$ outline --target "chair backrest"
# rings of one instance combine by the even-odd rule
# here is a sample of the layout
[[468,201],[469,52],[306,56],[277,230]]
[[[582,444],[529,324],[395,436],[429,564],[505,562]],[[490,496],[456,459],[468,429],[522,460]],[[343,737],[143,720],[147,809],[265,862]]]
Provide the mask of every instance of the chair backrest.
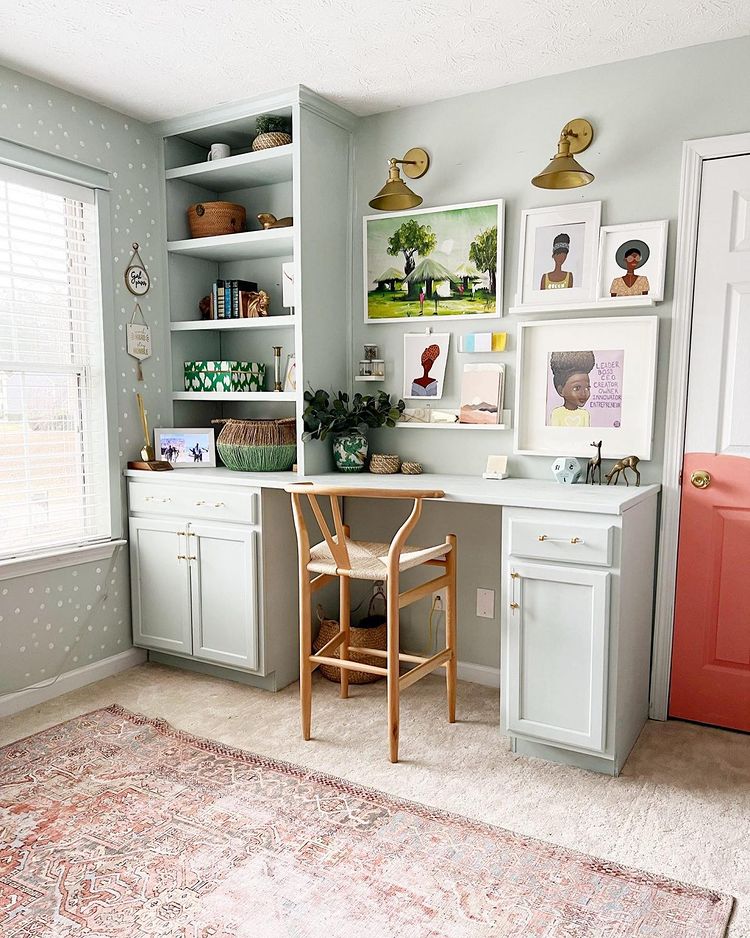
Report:
[[[339,497],[414,499],[414,504],[410,515],[396,533],[390,544],[389,554],[400,554],[408,536],[416,525],[421,515],[423,498],[439,499],[445,496],[443,490],[397,489],[387,489],[314,483],[299,483],[284,488],[290,494],[301,562],[306,565],[310,551],[309,534],[302,509],[301,500],[303,496],[307,498],[321,533],[324,538],[338,569],[349,570],[351,565],[346,543],[346,536],[339,501]],[[329,497],[335,535],[331,531],[318,501],[318,495]]]

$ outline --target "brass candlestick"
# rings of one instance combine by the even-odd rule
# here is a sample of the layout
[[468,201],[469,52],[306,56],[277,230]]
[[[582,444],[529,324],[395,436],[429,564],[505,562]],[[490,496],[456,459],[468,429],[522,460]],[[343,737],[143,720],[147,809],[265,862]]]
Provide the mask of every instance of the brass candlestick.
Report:
[[274,362],[274,391],[279,392],[283,390],[283,387],[281,379],[281,356],[283,347],[279,346],[273,346]]

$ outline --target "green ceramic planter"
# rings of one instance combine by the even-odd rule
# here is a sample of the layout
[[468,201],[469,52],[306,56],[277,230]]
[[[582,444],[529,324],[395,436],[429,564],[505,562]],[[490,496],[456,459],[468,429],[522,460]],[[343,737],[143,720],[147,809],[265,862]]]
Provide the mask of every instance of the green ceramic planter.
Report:
[[366,436],[360,432],[355,430],[344,433],[336,434],[333,438],[333,452],[334,460],[337,470],[343,472],[359,472],[364,470],[368,452],[368,442]]

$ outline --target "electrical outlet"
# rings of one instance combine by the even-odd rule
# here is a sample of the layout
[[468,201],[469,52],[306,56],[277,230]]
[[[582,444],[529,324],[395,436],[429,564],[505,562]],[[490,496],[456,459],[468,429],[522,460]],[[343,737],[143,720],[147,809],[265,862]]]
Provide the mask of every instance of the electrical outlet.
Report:
[[442,590],[438,590],[433,593],[433,603],[432,608],[434,612],[444,612],[445,608],[445,595]]
[[494,618],[494,609],[495,591],[490,589],[477,588],[476,613],[477,617],[481,617],[490,619]]

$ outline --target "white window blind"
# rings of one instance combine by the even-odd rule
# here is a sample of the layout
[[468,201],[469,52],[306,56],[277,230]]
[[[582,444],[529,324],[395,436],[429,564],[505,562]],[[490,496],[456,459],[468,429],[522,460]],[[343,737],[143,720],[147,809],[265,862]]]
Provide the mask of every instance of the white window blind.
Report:
[[106,427],[98,226],[94,190],[0,164],[0,560],[74,546],[110,538],[111,525]]

